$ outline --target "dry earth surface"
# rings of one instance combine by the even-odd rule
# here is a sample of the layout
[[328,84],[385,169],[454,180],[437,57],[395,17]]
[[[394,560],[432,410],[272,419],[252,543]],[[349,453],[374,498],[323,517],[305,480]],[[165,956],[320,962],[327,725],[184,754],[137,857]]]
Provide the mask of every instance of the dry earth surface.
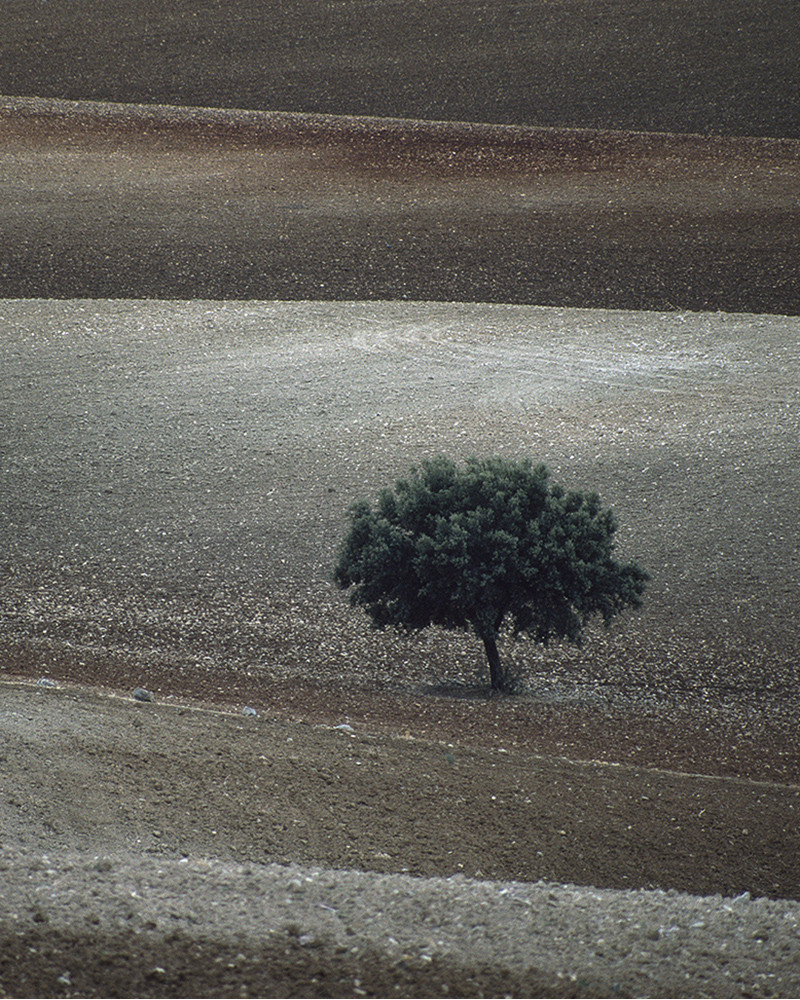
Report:
[[800,138],[800,64],[800,25],[794,0],[703,0],[678,6],[671,0],[321,0],[226,0],[225,4],[146,0],[133,4],[110,0],[17,0],[3,5],[0,38],[0,93],[42,97],[416,119],[607,129]]
[[2,297],[483,301],[636,309],[680,309],[790,314],[800,313],[800,140],[612,132],[110,105],[10,97],[0,99],[0,293]]
[[[2,662],[5,676],[29,682],[3,686],[3,813],[7,884],[17,887],[6,919],[5,991],[67,995],[327,994],[420,995],[788,995],[796,988],[800,771],[797,740],[798,320],[770,316],[573,310],[492,304],[23,301],[2,302],[3,462]],[[372,633],[328,581],[348,506],[431,453],[477,452],[542,458],[565,483],[597,487],[621,518],[621,549],[640,558],[654,575],[644,609],[579,649],[508,648],[528,687],[520,698],[488,699],[474,640],[435,632],[414,639]],[[678,890],[690,896],[620,896],[561,888],[568,883],[610,890]],[[403,875],[406,881],[375,881],[380,903],[366,893],[364,877],[344,870]],[[427,900],[452,894],[450,932]],[[507,896],[528,900],[525,910],[488,911]],[[268,866],[276,862],[337,871],[337,876]],[[587,906],[591,923],[557,943]],[[154,704],[131,700],[135,685],[154,691]],[[398,937],[411,905],[421,921]],[[88,691],[88,684],[124,695],[111,700]],[[198,711],[201,705],[228,706],[230,715]],[[59,689],[30,685],[45,676]]]
[[[134,4],[25,0],[2,9],[0,101],[0,459],[0,868],[0,993],[19,996],[495,996],[797,996],[798,982],[798,495],[800,306],[798,22],[792,1],[696,3],[677,14],[669,2],[445,3]],[[578,650],[507,649],[527,688],[516,699],[487,699],[478,651],[468,637],[372,635],[327,579],[348,504],[438,451],[534,456],[570,485],[597,487],[622,520],[620,545],[654,574],[644,609]],[[136,685],[154,692],[151,703],[132,699]]]

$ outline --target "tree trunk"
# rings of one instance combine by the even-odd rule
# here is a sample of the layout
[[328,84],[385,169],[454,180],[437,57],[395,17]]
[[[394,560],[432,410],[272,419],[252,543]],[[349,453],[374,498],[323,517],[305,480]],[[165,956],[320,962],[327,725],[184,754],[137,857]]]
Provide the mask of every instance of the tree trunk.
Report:
[[483,641],[490,669],[491,685],[493,690],[501,692],[505,690],[505,672],[501,663],[498,651],[496,640],[492,637],[483,637]]

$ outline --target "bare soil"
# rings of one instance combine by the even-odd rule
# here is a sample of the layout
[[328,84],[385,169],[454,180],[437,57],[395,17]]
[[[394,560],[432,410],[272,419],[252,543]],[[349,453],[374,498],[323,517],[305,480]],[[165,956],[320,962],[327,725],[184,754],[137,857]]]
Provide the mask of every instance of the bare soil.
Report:
[[21,96],[431,120],[485,122],[515,125],[800,138],[799,69],[800,29],[793,0],[705,0],[676,8],[672,0],[413,0],[288,0],[280,4],[230,0],[223,5],[143,0],[135,4],[110,4],[105,0],[18,0],[4,6],[0,39],[0,93]]
[[[798,893],[797,603],[798,501],[797,320],[768,316],[607,312],[464,304],[55,301],[3,302],[3,670],[3,802],[7,879],[22,901],[8,910],[6,992],[57,995],[282,995],[441,995],[675,995],[726,995],[791,993]],[[621,545],[654,573],[644,609],[579,649],[506,646],[526,685],[519,698],[490,699],[477,645],[469,636],[373,634],[328,580],[348,505],[434,451],[465,455],[476,450],[543,458],[563,482],[597,486],[621,519]],[[392,921],[400,902],[452,892],[453,938],[423,919],[403,946]],[[542,882],[527,910],[499,917],[503,939],[492,937],[480,893],[513,893]],[[559,895],[564,884],[630,891],[651,916],[625,918],[611,896]],[[569,927],[586,905],[601,922],[557,945],[549,908]],[[319,868],[336,871],[337,891],[365,901],[357,933]],[[373,906],[360,877],[344,871],[370,871],[394,904]],[[209,906],[238,927],[236,943],[207,917]],[[241,899],[264,900],[259,922],[241,915]],[[476,961],[465,926],[490,934]],[[291,899],[298,879],[311,909],[265,901]],[[119,893],[143,900],[118,918]],[[132,700],[137,685],[154,693],[150,704]],[[427,881],[458,876],[493,885]],[[187,912],[176,904],[189,890],[197,896]],[[666,901],[655,890],[689,893]],[[424,881],[381,882],[398,874]]]
[[[251,12],[140,4],[116,18],[106,4],[48,1],[3,10],[0,119],[0,652],[1,992],[13,996],[612,996],[797,996],[800,755],[798,748],[798,372],[799,242],[796,23],[791,3],[696,5],[678,20],[645,5],[569,4],[571,34],[561,5],[477,4],[371,4],[282,4],[281,22]],[[568,485],[596,487],[621,517],[621,544],[654,574],[644,610],[579,649],[506,649],[526,688],[516,699],[489,699],[470,637],[372,635],[327,579],[348,505],[436,451],[524,455],[545,460]],[[258,109],[234,112],[182,109],[185,104]]]
[[800,187],[800,140],[729,138],[492,126],[246,112],[214,112],[8,98],[0,100],[0,293],[3,297],[477,301],[634,309],[737,311],[782,314],[800,313],[798,194]]

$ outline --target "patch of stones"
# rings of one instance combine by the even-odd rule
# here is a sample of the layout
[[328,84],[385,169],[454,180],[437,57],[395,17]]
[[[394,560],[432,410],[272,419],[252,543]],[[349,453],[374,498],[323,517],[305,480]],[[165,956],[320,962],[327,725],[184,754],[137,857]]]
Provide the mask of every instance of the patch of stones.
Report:
[[[535,969],[558,980],[586,985],[581,995],[686,996],[800,996],[800,964],[796,961],[800,927],[800,902],[751,898],[748,892],[735,897],[699,897],[672,891],[618,891],[553,883],[489,882],[457,877],[431,879],[279,865],[240,865],[200,858],[146,860],[132,855],[106,857],[34,855],[6,846],[0,849],[0,872],[4,886],[4,913],[0,921],[0,933],[21,934],[46,927],[48,934],[94,934],[98,924],[119,933],[165,935],[179,932],[194,940],[234,941],[244,950],[270,939],[290,936],[302,947],[346,950],[356,958],[376,949],[389,963],[416,956],[426,962],[448,959],[462,965],[491,962],[510,970]],[[75,971],[65,966],[61,975],[71,980]]]

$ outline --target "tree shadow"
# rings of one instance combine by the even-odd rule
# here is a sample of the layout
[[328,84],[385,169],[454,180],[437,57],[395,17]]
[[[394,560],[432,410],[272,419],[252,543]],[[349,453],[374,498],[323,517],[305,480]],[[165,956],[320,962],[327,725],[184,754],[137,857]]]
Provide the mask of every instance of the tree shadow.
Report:
[[437,697],[460,700],[468,700],[479,701],[518,696],[522,691],[508,692],[494,690],[489,683],[483,682],[468,683],[452,680],[444,680],[434,683],[422,685],[417,689],[419,694],[431,697]]

